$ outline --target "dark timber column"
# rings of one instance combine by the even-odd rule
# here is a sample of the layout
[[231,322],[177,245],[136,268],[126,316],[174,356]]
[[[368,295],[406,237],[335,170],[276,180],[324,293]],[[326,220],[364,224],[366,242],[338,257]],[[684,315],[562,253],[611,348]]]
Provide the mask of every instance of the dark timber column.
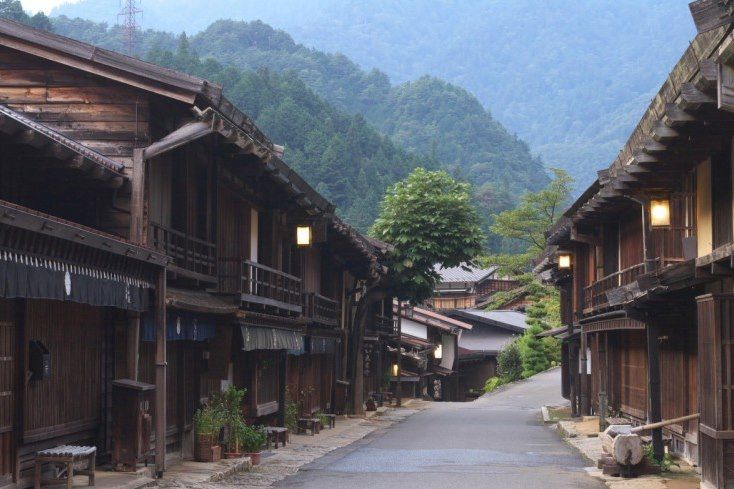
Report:
[[402,375],[402,357],[401,353],[402,343],[402,323],[401,319],[402,313],[402,301],[398,299],[397,316],[397,357],[396,361],[397,367],[397,381],[396,406],[401,408],[402,402],[402,381],[401,383]]
[[606,342],[608,333],[603,333],[597,333],[598,355],[600,366],[598,370],[600,374],[599,381],[599,392],[598,396],[599,412],[599,428],[601,432],[606,428],[606,421],[608,400],[607,391],[607,382],[609,371],[606,351]]
[[166,342],[166,307],[165,303],[166,287],[166,273],[165,269],[158,271],[158,276],[155,293],[155,355],[156,369],[155,431],[155,459],[157,476],[161,477],[165,468],[166,440]]
[[698,354],[699,391],[698,398],[700,416],[699,427],[699,453],[702,482],[701,486],[708,488],[728,488],[734,486],[734,462],[730,454],[734,452],[734,376],[732,376],[734,357],[734,294],[708,294],[697,298]]
[[[649,404],[648,423],[655,423],[662,420],[661,405],[660,373],[659,352],[659,329],[656,320],[652,320],[647,322],[646,330],[647,334],[648,374],[648,386]],[[652,430],[652,438],[653,454],[658,461],[663,460],[664,452],[662,428],[657,428]]]
[[580,405],[581,415],[590,415],[589,404],[589,396],[588,391],[589,385],[588,380],[587,338],[587,334],[582,331],[580,336],[581,336],[580,350],[579,355],[580,359],[579,364],[580,388]]

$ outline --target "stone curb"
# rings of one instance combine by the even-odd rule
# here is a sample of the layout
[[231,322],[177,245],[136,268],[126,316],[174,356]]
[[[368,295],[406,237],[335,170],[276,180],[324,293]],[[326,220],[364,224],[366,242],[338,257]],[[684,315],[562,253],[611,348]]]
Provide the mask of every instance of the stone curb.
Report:
[[217,482],[229,476],[239,472],[249,471],[253,466],[250,457],[243,457],[241,460],[234,464],[229,466],[223,470],[215,473],[208,478],[205,482]]

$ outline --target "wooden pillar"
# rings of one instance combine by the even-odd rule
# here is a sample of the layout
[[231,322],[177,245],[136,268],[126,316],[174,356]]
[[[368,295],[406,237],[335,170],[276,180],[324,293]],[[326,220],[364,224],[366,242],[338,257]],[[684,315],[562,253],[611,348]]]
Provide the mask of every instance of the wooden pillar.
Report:
[[164,269],[158,272],[158,276],[155,293],[155,368],[156,399],[155,404],[155,459],[157,476],[161,477],[165,468],[166,440],[166,369],[167,365],[166,358],[166,307],[165,303],[166,287],[166,273]]
[[127,342],[127,377],[132,380],[138,380],[139,372],[139,355],[140,333],[140,322],[141,318],[139,313],[135,312],[129,312],[128,315]]
[[[662,420],[661,403],[660,375],[659,352],[659,331],[657,321],[648,321],[646,329],[647,335],[648,375],[648,388],[649,402],[648,423],[656,423]],[[652,444],[654,457],[660,462],[664,455],[664,449],[662,432],[662,428],[652,429]]]
[[147,166],[143,154],[143,149],[135,148],[133,154],[133,165],[131,183],[130,218],[130,240],[136,243],[143,244],[147,243],[147,233],[148,229],[146,206]]
[[288,357],[286,349],[278,352],[278,370],[279,390],[278,394],[279,410],[277,415],[278,425],[281,426],[285,426],[285,415],[286,395],[288,363]]
[[606,429],[606,423],[608,400],[608,394],[607,396],[609,370],[607,354],[607,345],[606,345],[608,333],[597,333],[598,355],[600,366],[598,370],[600,374],[599,383],[599,393],[598,397],[599,411],[599,428],[600,432]]
[[20,483],[20,470],[21,472],[19,452],[24,442],[23,438],[25,421],[24,416],[27,385],[26,377],[27,367],[27,362],[26,315],[26,299],[17,299],[13,302],[14,310],[14,319],[16,331],[15,337],[16,343],[16,361],[15,370],[16,394],[14,402],[14,441],[15,445],[14,456],[14,469],[13,478],[16,483]]
[[581,338],[579,356],[580,359],[579,364],[580,388],[580,412],[581,416],[590,414],[590,406],[588,392],[589,385],[587,371],[588,371],[587,346],[587,334],[582,331]]

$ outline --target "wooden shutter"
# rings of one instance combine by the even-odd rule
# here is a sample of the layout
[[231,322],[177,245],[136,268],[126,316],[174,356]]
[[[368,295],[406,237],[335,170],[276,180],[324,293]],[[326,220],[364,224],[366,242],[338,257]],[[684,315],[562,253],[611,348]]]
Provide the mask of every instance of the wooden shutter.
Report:
[[14,364],[15,342],[15,325],[10,319],[12,309],[3,305],[8,303],[0,298],[0,484],[3,477],[12,474],[13,469],[14,447],[13,438],[15,374]]

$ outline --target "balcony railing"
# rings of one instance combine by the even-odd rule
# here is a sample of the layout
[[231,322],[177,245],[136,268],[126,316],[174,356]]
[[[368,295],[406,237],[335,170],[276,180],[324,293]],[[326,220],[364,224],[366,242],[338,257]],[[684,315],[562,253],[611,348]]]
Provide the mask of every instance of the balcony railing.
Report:
[[173,262],[172,266],[179,271],[190,272],[199,278],[214,281],[216,276],[216,244],[202,240],[182,232],[151,222],[149,233],[149,243],[155,248],[164,252],[172,258]]
[[644,273],[644,264],[639,264],[633,266],[606,276],[584,289],[585,300],[584,309],[591,310],[602,308],[608,305],[607,292],[614,289],[631,283],[638,277]]
[[303,293],[304,302],[304,315],[316,323],[331,327],[337,327],[339,324],[340,311],[338,302],[313,292]]
[[302,310],[301,279],[297,277],[260,264],[238,258],[222,258],[218,259],[219,267],[219,292],[227,294],[240,294],[242,302],[247,303],[273,307],[295,313],[300,314]]
[[397,336],[397,325],[393,318],[381,315],[377,315],[375,318],[375,331],[382,334],[394,336]]

